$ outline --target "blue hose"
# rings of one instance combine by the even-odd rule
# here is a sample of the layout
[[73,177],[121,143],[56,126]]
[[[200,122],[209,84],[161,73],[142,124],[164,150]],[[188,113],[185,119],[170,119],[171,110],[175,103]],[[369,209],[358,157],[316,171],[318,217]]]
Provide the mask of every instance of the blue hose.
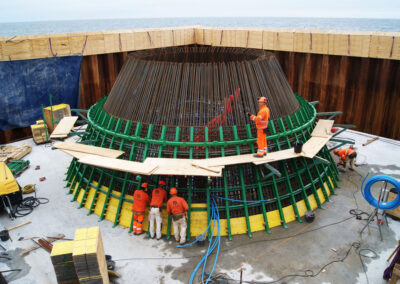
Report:
[[217,205],[214,199],[215,198],[212,198],[211,203],[211,209],[212,209],[210,221],[209,225],[205,232],[207,232],[208,228],[210,227],[211,223],[213,223],[212,232],[214,231],[215,222],[217,222],[218,230],[217,236],[215,237],[213,242],[213,238],[212,234],[211,236],[208,249],[205,255],[204,256],[196,266],[193,272],[192,273],[189,283],[192,284],[195,276],[202,263],[204,263],[203,265],[202,276],[202,282],[204,283],[205,268],[208,256],[212,253],[216,246],[218,246],[216,255],[213,267],[209,276],[205,283],[208,283],[215,269],[219,253],[220,247],[220,232],[221,230],[219,214]]
[[[365,183],[365,187],[363,189],[363,185],[364,181],[368,175],[364,178],[362,185],[361,190],[363,196],[368,203],[373,206],[379,209],[383,210],[392,210],[400,206],[400,184],[397,180],[392,177],[384,175],[377,175],[372,177]],[[382,181],[387,182],[395,186],[396,189],[398,193],[396,198],[392,201],[388,202],[380,201],[376,199],[372,196],[371,190],[371,186],[378,181]],[[379,208],[378,207],[379,204]]]
[[220,196],[210,195],[214,198],[217,198],[223,200],[234,202],[245,203],[256,203],[269,202],[272,200],[248,200],[250,201],[246,200],[247,201],[243,200],[239,200],[227,198],[219,197]]

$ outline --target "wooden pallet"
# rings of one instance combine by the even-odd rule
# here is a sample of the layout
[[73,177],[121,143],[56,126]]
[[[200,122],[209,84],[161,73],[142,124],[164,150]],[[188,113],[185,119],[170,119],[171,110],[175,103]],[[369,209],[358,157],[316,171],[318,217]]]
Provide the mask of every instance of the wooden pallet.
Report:
[[24,145],[14,146],[4,146],[0,148],[0,162],[6,162],[10,160],[19,160],[26,155],[31,152],[32,148],[32,147],[26,144],[22,144]]

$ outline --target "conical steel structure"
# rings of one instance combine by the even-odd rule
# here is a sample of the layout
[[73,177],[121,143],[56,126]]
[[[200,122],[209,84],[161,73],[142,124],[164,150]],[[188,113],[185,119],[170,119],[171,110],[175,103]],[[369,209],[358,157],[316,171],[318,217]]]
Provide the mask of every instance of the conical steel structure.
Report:
[[[189,46],[140,51],[129,54],[119,75],[109,95],[91,107],[88,113],[89,124],[82,142],[102,147],[122,150],[126,153],[120,159],[143,162],[147,157],[199,159],[254,153],[256,148],[255,127],[245,112],[258,113],[257,97],[266,96],[271,113],[268,130],[268,153],[293,147],[295,141],[308,141],[316,124],[316,111],[312,104],[293,93],[277,60],[272,54],[262,50]],[[120,225],[132,228],[132,214],[131,209],[133,193],[145,178],[154,188],[160,179],[166,180],[168,188],[174,186],[189,203],[188,237],[201,234],[206,228],[211,215],[210,197],[215,195],[221,219],[222,233],[230,238],[234,235],[263,230],[270,232],[270,228],[296,220],[300,222],[304,212],[320,207],[335,190],[337,178],[337,170],[326,146],[317,155],[331,163],[323,163],[316,159],[298,158],[270,163],[269,166],[249,164],[234,165],[225,167],[221,178],[176,175],[147,177],[81,164],[75,158],[71,163],[67,175],[67,180],[73,199],[93,213]],[[171,222],[164,210],[164,220],[163,233],[169,237],[171,233]]]

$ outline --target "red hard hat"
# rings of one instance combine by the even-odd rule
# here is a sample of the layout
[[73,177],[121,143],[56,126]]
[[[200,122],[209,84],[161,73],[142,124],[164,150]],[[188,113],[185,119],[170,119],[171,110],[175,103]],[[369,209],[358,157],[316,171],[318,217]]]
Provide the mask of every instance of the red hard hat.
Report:
[[143,183],[142,183],[141,187],[146,188],[148,188],[148,184],[149,183],[145,182]]
[[158,184],[162,186],[165,186],[166,185],[165,181],[161,180],[160,180]]
[[178,192],[176,188],[172,187],[170,190],[170,195],[176,195]]

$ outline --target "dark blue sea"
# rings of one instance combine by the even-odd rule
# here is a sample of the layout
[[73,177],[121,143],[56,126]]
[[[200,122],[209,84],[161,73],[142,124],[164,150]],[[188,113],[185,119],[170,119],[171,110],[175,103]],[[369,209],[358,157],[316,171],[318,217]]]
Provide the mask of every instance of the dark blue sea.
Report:
[[33,22],[0,23],[0,36],[30,35],[37,34],[59,33],[80,32],[115,30],[146,28],[177,27],[199,25],[210,27],[246,27],[269,28],[297,28],[304,29],[368,31],[400,32],[400,19],[334,18],[285,18],[279,17],[251,18],[244,17],[242,18],[173,18],[119,19],[59,21]]

